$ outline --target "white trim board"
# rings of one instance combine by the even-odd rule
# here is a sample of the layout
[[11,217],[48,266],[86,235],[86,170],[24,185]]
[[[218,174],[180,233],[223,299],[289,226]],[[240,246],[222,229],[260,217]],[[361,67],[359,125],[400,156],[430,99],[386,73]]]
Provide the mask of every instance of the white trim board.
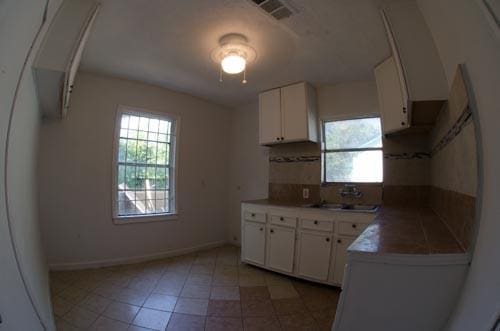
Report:
[[59,263],[49,263],[49,270],[73,270],[95,268],[117,265],[137,263],[152,260],[177,256],[212,248],[216,248],[228,243],[227,241],[221,240],[199,245],[183,248],[171,250],[159,253],[130,257],[90,261],[81,262]]

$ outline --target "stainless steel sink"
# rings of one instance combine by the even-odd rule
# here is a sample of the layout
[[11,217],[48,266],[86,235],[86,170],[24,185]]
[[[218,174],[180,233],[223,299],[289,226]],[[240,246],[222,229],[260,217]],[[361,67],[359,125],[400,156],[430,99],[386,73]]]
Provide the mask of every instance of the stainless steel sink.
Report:
[[361,205],[339,204],[327,204],[329,203],[323,204],[311,204],[303,205],[300,207],[307,208],[311,208],[328,210],[341,211],[356,212],[373,213],[377,211],[379,207],[378,205]]

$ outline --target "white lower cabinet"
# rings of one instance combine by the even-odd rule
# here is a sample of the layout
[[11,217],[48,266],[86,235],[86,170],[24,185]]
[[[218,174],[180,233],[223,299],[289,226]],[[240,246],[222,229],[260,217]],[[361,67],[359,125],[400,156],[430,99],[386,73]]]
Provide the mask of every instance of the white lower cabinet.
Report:
[[243,248],[242,252],[245,260],[258,264],[263,265],[265,264],[265,245],[266,241],[265,224],[254,222],[248,221],[244,221],[243,242]]
[[267,266],[273,269],[291,273],[293,272],[295,245],[295,236],[296,230],[293,228],[271,225],[268,230],[267,253]]
[[332,243],[332,238],[331,234],[327,233],[312,232],[306,231],[300,231],[299,236],[298,265],[298,274],[305,277],[315,279],[322,281],[327,281],[330,263]]
[[333,258],[333,276],[331,280],[336,283],[342,284],[343,280],[345,266],[347,261],[347,248],[353,243],[356,238],[352,237],[342,236],[336,236],[334,246],[335,244],[335,254]]
[[353,213],[329,211],[313,211],[309,208],[288,207],[247,203],[243,203],[241,216],[242,240],[241,261],[264,268],[301,278],[333,285],[341,285],[347,260],[347,248],[375,217],[374,213]]

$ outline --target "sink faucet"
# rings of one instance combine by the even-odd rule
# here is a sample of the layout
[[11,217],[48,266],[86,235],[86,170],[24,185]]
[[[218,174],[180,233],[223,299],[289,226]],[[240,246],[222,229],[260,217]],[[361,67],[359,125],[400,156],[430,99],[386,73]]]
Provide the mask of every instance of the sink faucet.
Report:
[[362,197],[363,194],[355,184],[344,184],[344,187],[340,189],[339,190],[339,195],[342,197],[347,197],[358,198]]

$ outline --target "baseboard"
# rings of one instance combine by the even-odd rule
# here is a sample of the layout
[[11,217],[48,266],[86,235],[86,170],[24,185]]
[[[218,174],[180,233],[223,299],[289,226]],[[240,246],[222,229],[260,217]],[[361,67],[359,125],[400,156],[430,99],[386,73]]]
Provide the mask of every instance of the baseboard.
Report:
[[122,258],[101,260],[81,262],[65,263],[59,263],[49,264],[49,270],[73,270],[95,268],[117,265],[136,263],[157,259],[172,257],[190,253],[206,249],[215,248],[227,244],[227,241],[222,240],[185,248],[171,250],[164,252],[139,256]]

